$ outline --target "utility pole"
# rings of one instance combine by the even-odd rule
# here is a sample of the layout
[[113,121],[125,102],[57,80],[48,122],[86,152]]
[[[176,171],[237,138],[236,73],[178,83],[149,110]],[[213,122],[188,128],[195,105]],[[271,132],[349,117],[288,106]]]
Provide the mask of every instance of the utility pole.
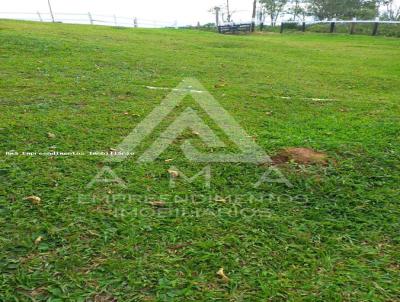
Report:
[[229,3],[229,0],[227,0],[227,7],[226,5],[227,9],[227,22],[230,23],[231,21],[231,15]]
[[215,22],[217,29],[219,25],[219,13],[221,9],[220,7],[214,7],[216,19],[216,22]]
[[50,13],[52,20],[53,24],[55,21],[51,5],[50,0],[48,0],[48,4]]
[[254,0],[253,5],[252,20],[251,31],[253,32],[255,31],[256,15],[257,0]]

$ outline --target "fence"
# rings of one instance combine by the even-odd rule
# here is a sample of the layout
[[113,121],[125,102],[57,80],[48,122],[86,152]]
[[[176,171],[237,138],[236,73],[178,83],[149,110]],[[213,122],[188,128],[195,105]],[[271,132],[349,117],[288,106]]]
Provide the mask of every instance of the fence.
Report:
[[132,27],[147,27],[151,28],[172,27],[177,27],[178,25],[176,21],[166,21],[142,19],[133,16],[131,17],[111,15],[93,14],[89,12],[85,14],[83,13],[44,13],[39,11],[35,13],[27,12],[0,12],[0,18],[7,19],[32,21],[49,22],[69,23],[74,24],[111,25],[109,26]]
[[299,25],[301,24],[301,29],[304,33],[306,31],[306,27],[318,24],[330,24],[330,30],[329,28],[330,33],[334,33],[337,24],[350,24],[350,29],[349,33],[354,35],[357,24],[373,24],[372,35],[374,36],[378,34],[379,24],[400,24],[400,21],[382,21],[378,19],[374,20],[359,20],[355,19],[351,20],[337,20],[333,19],[333,20],[320,21],[306,22],[299,23],[294,21],[285,21],[281,23],[280,33],[283,33],[284,29],[287,24],[292,24]]
[[[177,21],[166,21],[143,19],[132,16],[132,17],[109,15],[86,13],[44,13],[39,11],[35,13],[29,12],[0,12],[0,18],[6,19],[21,20],[47,22],[55,22],[77,24],[81,24],[104,25],[124,27],[145,27],[149,28],[178,27]],[[305,32],[307,27],[318,24],[326,24],[330,25],[329,32],[331,33],[335,32],[336,24],[349,24],[350,28],[349,33],[354,35],[357,24],[373,24],[371,35],[377,35],[380,24],[400,24],[400,21],[366,20],[359,20],[355,19],[351,20],[334,20],[304,22],[290,21],[282,21],[281,23],[280,32],[283,33],[285,28],[289,25],[293,25],[300,26],[301,31]],[[262,22],[260,25],[261,31],[263,27]]]

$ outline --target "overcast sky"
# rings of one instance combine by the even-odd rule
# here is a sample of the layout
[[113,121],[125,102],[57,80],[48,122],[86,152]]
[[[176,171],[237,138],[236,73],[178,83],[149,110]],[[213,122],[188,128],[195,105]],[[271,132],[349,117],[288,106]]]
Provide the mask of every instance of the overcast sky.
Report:
[[[223,4],[226,0],[121,0],[51,0],[52,7],[57,19],[57,13],[84,13],[101,14],[123,16],[133,18],[134,16],[141,20],[153,20],[171,22],[178,21],[178,25],[195,24],[199,21],[202,23],[213,22],[215,18],[208,10],[212,7]],[[48,12],[48,7],[47,0],[1,0],[0,12],[31,12],[35,13],[39,11],[44,13]],[[237,11],[234,16],[235,22],[247,21],[251,20],[251,12],[253,0],[230,0],[232,9]]]
[[[202,24],[210,22],[214,22],[215,18],[209,11],[212,7],[225,4],[227,0],[111,0],[50,0],[53,8],[56,19],[62,20],[68,18],[77,18],[60,15],[60,13],[77,13],[86,14],[79,17],[87,23],[88,18],[87,13],[91,12],[96,19],[96,14],[101,15],[114,15],[131,18],[124,20],[122,19],[118,22],[132,22],[133,17],[137,17],[140,25],[148,26],[157,25],[172,25],[176,20],[178,25],[184,25],[195,24],[199,21]],[[0,11],[0,17],[12,17],[16,18],[16,15],[5,15],[4,12],[24,12],[35,13],[32,15],[18,15],[19,18],[38,19],[36,12],[48,13],[48,7],[47,0],[1,0]],[[232,10],[236,11],[233,16],[234,22],[246,22],[251,20],[251,12],[253,0],[230,0]],[[97,19],[101,20],[105,20],[103,16],[98,16]],[[50,16],[43,15],[44,19]],[[112,22],[111,18],[106,20]],[[400,0],[396,0],[399,4]],[[157,21],[157,24],[152,21]]]

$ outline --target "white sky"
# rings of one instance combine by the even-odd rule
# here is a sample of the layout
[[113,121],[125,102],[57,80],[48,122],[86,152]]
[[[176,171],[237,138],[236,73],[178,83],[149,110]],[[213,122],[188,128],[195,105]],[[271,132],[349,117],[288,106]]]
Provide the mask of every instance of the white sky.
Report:
[[[86,14],[90,12],[94,15],[98,14],[113,15],[132,18],[136,16],[139,20],[155,20],[172,24],[176,20],[179,25],[196,24],[199,20],[202,24],[215,21],[215,16],[207,11],[212,7],[225,4],[225,0],[131,0],[50,0],[57,19],[57,13],[79,13]],[[35,13],[39,11],[42,13],[48,13],[48,7],[47,0],[1,0],[0,12],[24,12]],[[251,12],[253,0],[230,0],[231,4],[231,9],[238,11],[234,16],[234,22],[248,21],[251,20]],[[60,16],[61,19],[66,16]]]

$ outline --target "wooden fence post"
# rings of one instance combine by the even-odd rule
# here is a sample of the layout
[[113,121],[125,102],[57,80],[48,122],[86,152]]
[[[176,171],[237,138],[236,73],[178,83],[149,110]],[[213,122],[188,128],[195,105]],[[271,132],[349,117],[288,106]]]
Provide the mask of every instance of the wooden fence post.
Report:
[[306,30],[306,22],[303,21],[302,24],[302,32],[305,32]]
[[358,19],[354,18],[353,17],[353,22],[351,23],[350,32],[351,35],[355,33],[356,21]]
[[263,31],[264,25],[264,24],[262,21],[260,24],[260,31]]
[[284,30],[284,24],[282,21],[281,24],[280,33],[282,34]]
[[330,27],[330,33],[334,33],[335,29],[336,21],[336,17],[335,19],[334,17],[333,22],[331,22]]
[[376,22],[374,24],[372,35],[375,36],[376,36],[378,32],[379,22],[379,18],[376,18],[375,20]]
[[88,14],[89,20],[91,25],[93,25],[93,21],[92,16],[90,12],[88,12]]

